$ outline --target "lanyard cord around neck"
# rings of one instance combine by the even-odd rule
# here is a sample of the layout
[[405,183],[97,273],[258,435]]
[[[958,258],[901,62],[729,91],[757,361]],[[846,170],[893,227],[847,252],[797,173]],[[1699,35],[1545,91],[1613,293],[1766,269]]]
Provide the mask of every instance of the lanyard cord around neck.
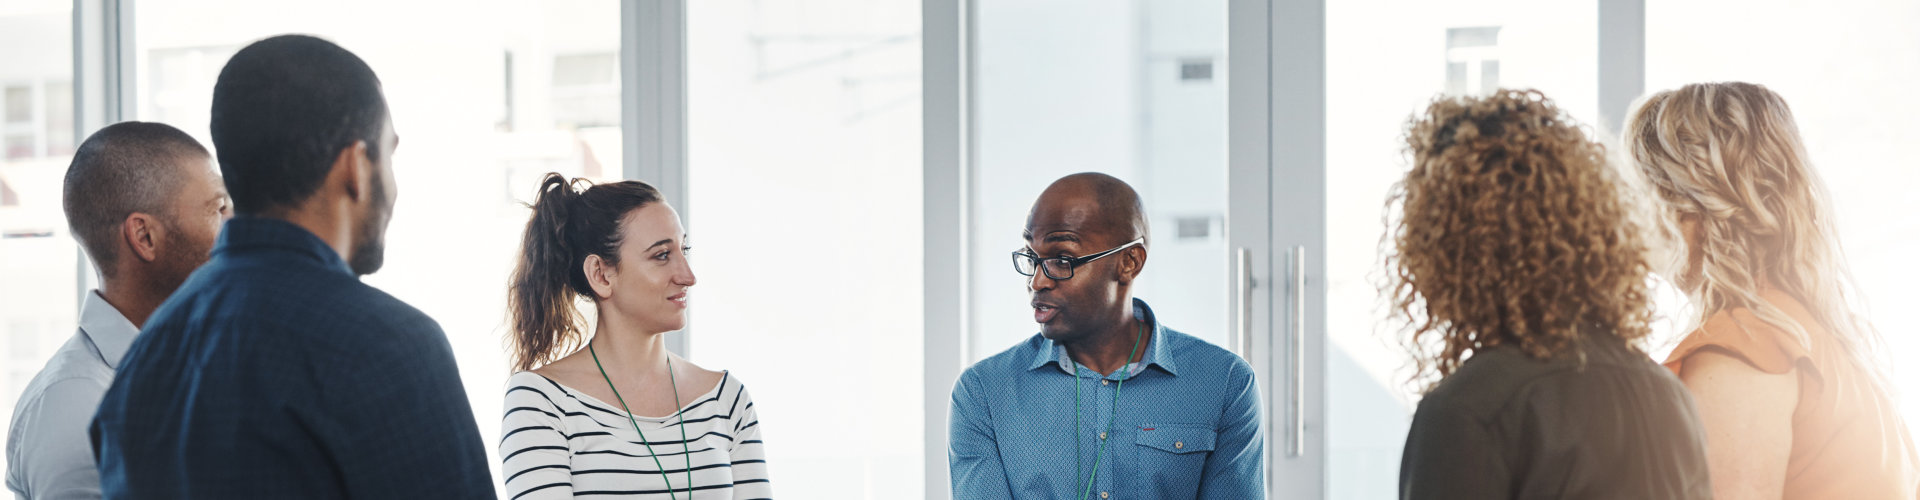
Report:
[[[1089,497],[1099,471],[1099,466],[1105,453],[1107,441],[1111,436],[1117,416],[1118,395],[1127,377],[1123,376],[1116,384],[1110,407],[1110,413],[1105,432],[1098,445],[1092,474],[1087,474],[1086,483],[1078,499],[1085,500]],[[1075,390],[1075,410],[1076,424],[1074,433],[1076,448],[1076,480],[1086,472],[1081,469],[1080,453],[1081,401],[1081,371],[1078,364],[1074,362]],[[1145,322],[1141,322],[1137,328],[1135,342],[1120,370],[1125,372],[1138,353],[1139,344],[1144,333]]]
[[[671,499],[678,500],[668,474],[647,438],[637,425],[637,421],[608,376],[590,342],[589,351],[609,388],[613,392],[641,441],[656,464]],[[670,354],[666,362],[675,401],[675,414],[678,418],[683,447],[683,455],[686,459],[687,487],[689,491],[689,499],[691,499],[693,490],[690,446],[687,441],[684,417],[684,410],[677,389],[677,381],[673,373]]]

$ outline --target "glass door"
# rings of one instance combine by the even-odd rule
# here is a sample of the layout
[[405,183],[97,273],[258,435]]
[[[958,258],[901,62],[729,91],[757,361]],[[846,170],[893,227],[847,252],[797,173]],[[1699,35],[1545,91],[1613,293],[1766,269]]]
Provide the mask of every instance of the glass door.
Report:
[[1097,0],[981,0],[974,3],[974,148],[970,262],[972,305],[968,361],[979,361],[1036,334],[1023,278],[1012,270],[1007,254],[1026,244],[1021,236],[1029,210],[1041,191],[1058,178],[1077,172],[1104,172],[1126,181],[1141,194],[1148,214],[1152,256],[1133,294],[1149,303],[1167,326],[1226,347],[1232,336],[1227,229],[1228,205],[1226,45],[1226,0],[1139,0],[1124,2]]
[[1243,49],[1266,41],[1247,32],[1267,29],[1256,17],[1235,16],[1256,2],[1220,0],[977,0],[967,3],[969,154],[965,175],[967,184],[965,361],[970,364],[1004,351],[1038,333],[1028,302],[1026,278],[1013,270],[1007,254],[1026,245],[1021,233],[1033,203],[1046,186],[1066,175],[1089,171],[1110,174],[1130,184],[1142,196],[1152,242],[1147,264],[1132,293],[1148,303],[1164,325],[1234,352],[1253,365],[1262,393],[1266,448],[1271,453],[1280,441],[1270,416],[1284,396],[1271,381],[1270,304],[1282,297],[1271,279],[1270,222],[1275,215],[1268,174],[1265,51]]

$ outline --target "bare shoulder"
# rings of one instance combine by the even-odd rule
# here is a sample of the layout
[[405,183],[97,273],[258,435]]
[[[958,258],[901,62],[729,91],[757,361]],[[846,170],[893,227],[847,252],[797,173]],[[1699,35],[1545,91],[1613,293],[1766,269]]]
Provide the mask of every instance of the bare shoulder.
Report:
[[591,360],[586,358],[580,351],[530,371],[536,374],[570,387],[587,387],[589,382],[599,381],[598,371],[589,372],[592,368]]
[[1798,399],[1799,386],[1798,377],[1792,372],[1776,374],[1764,371],[1754,366],[1746,359],[1726,350],[1717,348],[1703,348],[1689,355],[1681,366],[1679,377],[1701,404],[1727,404],[1758,411],[1785,409],[1791,411]]
[[1694,351],[1681,366],[1680,378],[1692,394],[1706,444],[1708,466],[1717,498],[1779,498],[1792,452],[1794,438],[1793,419],[1799,394],[1799,382],[1794,373],[1767,373],[1731,352],[1715,346]]
[[687,380],[681,382],[682,389],[692,389],[703,393],[711,390],[721,383],[725,376],[724,372],[708,369],[677,355],[669,354],[673,362],[683,375],[687,375]]
[[1682,379],[1692,385],[1694,381],[1726,380],[1743,381],[1758,381],[1776,377],[1791,380],[1791,374],[1774,374],[1763,371],[1754,366],[1744,357],[1734,352],[1718,346],[1707,346],[1691,353],[1686,357],[1679,374]]

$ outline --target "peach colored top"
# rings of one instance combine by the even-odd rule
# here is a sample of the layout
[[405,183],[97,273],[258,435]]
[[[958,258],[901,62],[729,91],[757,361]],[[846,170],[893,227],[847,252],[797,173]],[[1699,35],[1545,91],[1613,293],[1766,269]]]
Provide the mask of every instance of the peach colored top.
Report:
[[1796,371],[1802,389],[1792,419],[1793,438],[1782,499],[1913,499],[1920,488],[1920,464],[1908,431],[1891,399],[1872,383],[1872,376],[1842,350],[1830,331],[1820,325],[1797,299],[1783,292],[1767,291],[1760,295],[1806,329],[1811,343],[1805,348],[1788,333],[1764,322],[1748,309],[1738,308],[1714,314],[1700,329],[1686,336],[1664,364],[1677,375],[1689,356],[1704,348],[1717,348],[1766,373],[1781,374]]

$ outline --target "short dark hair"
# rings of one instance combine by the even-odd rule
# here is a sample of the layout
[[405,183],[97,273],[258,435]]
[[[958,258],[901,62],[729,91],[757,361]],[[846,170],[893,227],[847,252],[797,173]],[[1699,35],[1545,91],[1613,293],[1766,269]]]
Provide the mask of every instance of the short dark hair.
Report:
[[131,213],[148,213],[170,220],[173,216],[166,194],[180,189],[186,176],[178,167],[179,161],[209,158],[209,152],[191,136],[174,127],[159,123],[128,121],[107,126],[91,135],[77,149],[63,180],[63,208],[70,229],[105,277],[113,277],[120,226]]
[[257,41],[235,53],[220,72],[213,93],[210,125],[212,140],[237,214],[261,213],[296,206],[317,191],[339,152],[357,141],[365,141],[370,158],[379,159],[379,142],[388,111],[380,83],[372,69],[359,57],[332,42],[304,35],[281,35]]

